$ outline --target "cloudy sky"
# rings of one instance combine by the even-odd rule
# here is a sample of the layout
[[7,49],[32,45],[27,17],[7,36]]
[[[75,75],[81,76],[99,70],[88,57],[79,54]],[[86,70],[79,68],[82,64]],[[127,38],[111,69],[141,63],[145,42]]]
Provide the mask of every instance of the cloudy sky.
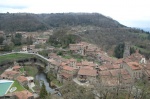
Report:
[[150,0],[0,0],[0,13],[4,13],[8,12],[13,13],[23,12],[36,13],[54,13],[73,12],[88,12],[90,13],[95,12],[100,13],[106,16],[109,16],[123,24],[132,27],[149,27],[150,29]]

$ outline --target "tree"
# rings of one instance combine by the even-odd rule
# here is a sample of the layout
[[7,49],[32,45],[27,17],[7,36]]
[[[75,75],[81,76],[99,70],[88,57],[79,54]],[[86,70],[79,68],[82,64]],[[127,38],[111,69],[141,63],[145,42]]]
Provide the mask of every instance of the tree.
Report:
[[150,39],[150,33],[147,38],[149,41]]
[[21,45],[22,43],[21,44],[22,39],[22,35],[18,33],[17,34],[16,33],[14,37],[12,34],[12,38],[11,41],[16,45]]
[[31,37],[27,37],[27,43],[28,45],[32,45],[33,43],[33,38]]
[[123,58],[124,49],[125,45],[124,43],[122,43],[118,44],[115,48],[114,52],[114,56],[118,58]]
[[13,47],[14,47],[14,43],[7,40],[4,40],[3,45],[4,43],[4,51],[12,51]]
[[0,44],[2,44],[4,40],[4,39],[1,35],[0,37]]
[[45,84],[43,83],[41,88],[39,96],[41,99],[45,99],[45,98],[48,94],[45,87]]
[[91,89],[90,88],[86,88],[85,86],[85,88],[82,86],[80,86],[71,81],[69,81],[65,83],[62,87],[61,89],[60,87],[60,91],[61,93],[63,98],[66,99],[94,99],[94,95]]
[[136,52],[134,51],[136,51],[134,47],[130,47],[130,55],[134,53]]

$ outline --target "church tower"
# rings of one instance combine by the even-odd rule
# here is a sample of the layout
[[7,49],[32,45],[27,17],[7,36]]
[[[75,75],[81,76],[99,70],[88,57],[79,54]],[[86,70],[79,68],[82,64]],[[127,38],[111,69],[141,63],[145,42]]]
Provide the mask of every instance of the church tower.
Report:
[[129,56],[130,56],[130,46],[131,46],[129,42],[125,42],[124,49],[123,58],[125,58]]

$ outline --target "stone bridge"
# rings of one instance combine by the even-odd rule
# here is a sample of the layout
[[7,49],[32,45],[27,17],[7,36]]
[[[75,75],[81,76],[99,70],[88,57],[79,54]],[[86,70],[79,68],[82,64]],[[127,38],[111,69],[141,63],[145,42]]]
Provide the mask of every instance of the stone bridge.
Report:
[[[11,53],[1,54],[0,55],[0,56],[12,54],[18,53],[19,54],[26,54],[38,56],[36,58],[38,59],[29,61],[28,60],[24,61],[19,61],[26,64],[33,64],[39,66],[43,68],[45,68],[44,71],[46,74],[50,69],[50,64],[49,59],[39,54],[35,53],[21,52],[9,52]],[[46,65],[44,65],[45,62]]]

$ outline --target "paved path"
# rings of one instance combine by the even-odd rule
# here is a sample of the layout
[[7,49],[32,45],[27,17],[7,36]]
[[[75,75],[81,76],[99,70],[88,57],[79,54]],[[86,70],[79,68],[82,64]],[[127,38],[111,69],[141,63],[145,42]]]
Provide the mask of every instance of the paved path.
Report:
[[0,56],[12,54],[16,53],[25,54],[29,54],[36,55],[43,59],[47,61],[49,61],[49,59],[39,54],[34,53],[22,52],[9,52],[11,53],[1,54],[0,55]]

